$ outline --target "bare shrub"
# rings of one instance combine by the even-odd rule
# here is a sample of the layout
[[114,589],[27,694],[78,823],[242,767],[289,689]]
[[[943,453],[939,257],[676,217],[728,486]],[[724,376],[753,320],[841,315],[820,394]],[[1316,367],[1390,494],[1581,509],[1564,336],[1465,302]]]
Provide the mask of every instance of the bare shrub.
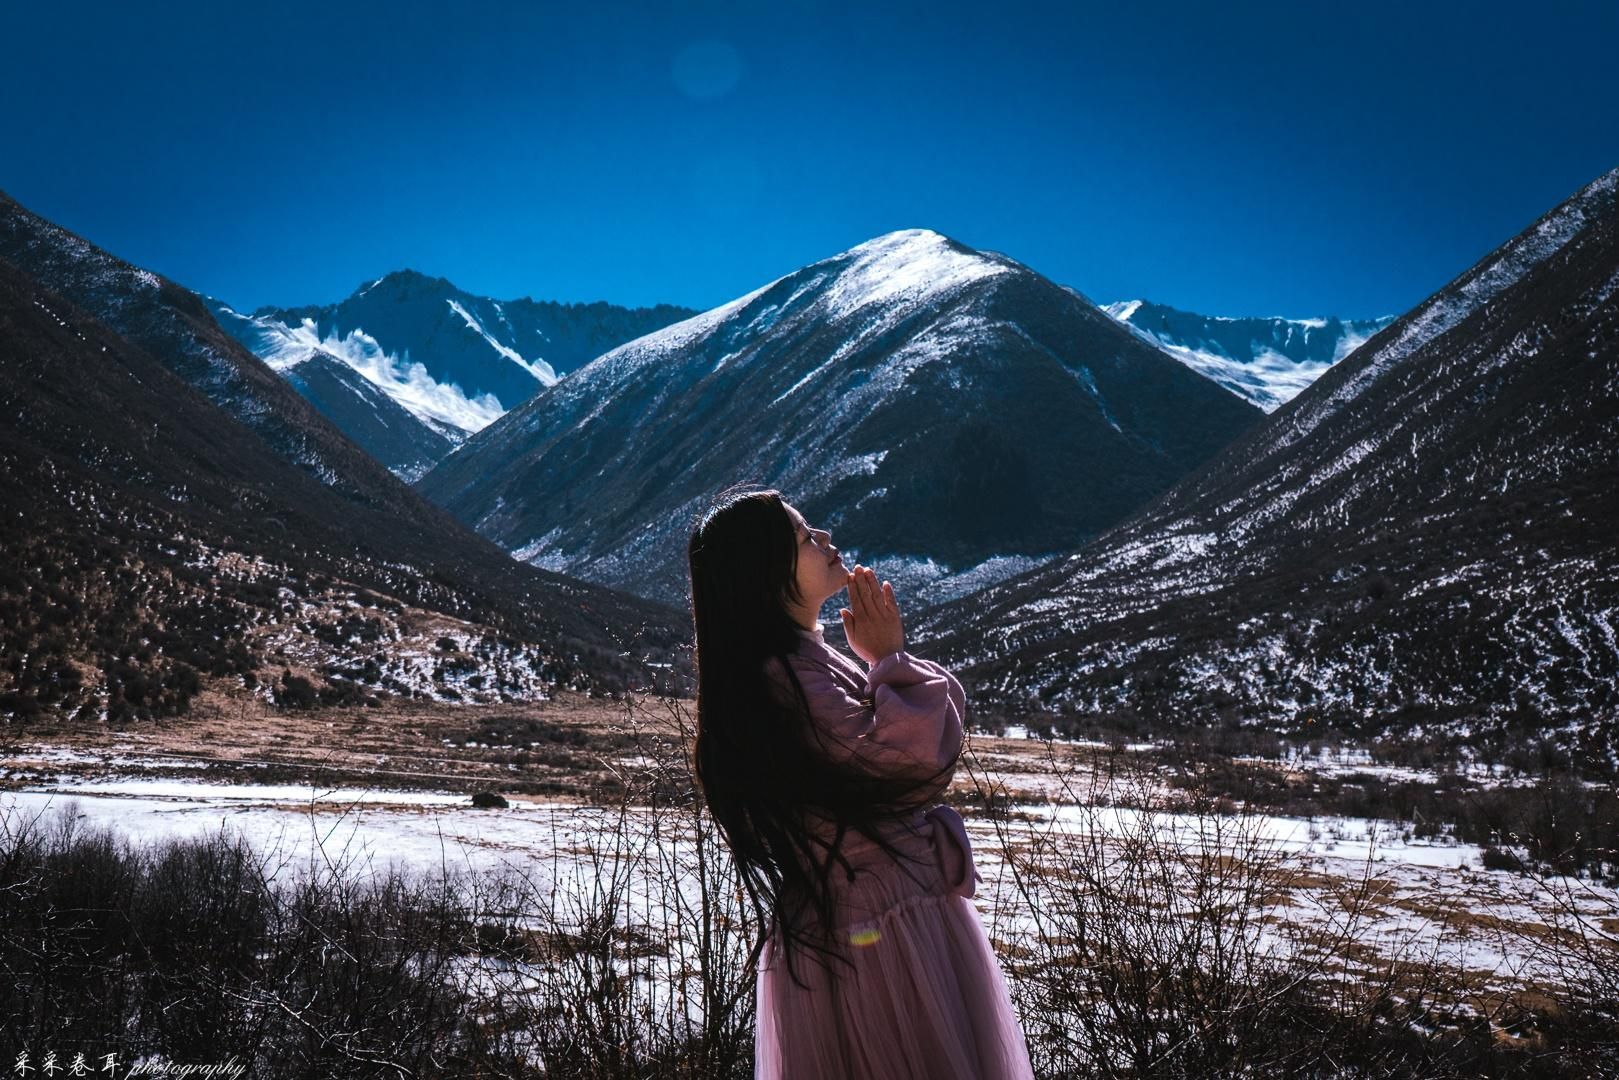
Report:
[[[1613,1016],[1611,984],[1591,981],[1590,967],[1614,958],[1591,937],[1533,941],[1534,950],[1558,953],[1564,977],[1539,984],[1540,1009],[1522,997],[1490,991],[1450,962],[1457,910],[1440,909],[1424,917],[1428,938],[1378,935],[1389,893],[1370,858],[1347,880],[1320,874],[1274,838],[1266,819],[1237,803],[1174,791],[1124,755],[1112,754],[1087,773],[1064,773],[1061,811],[1046,819],[1009,807],[993,777],[967,762],[985,816],[994,824],[1005,887],[995,893],[990,918],[1001,931],[1006,967],[1039,1075],[1055,1077],[1361,1076],[1590,1075],[1592,1065],[1615,1066],[1612,1044],[1594,1051],[1589,1029]],[[1500,1038],[1505,1030],[1533,1032],[1532,1039]]]
[[752,1075],[753,983],[747,960],[756,930],[723,840],[701,804],[690,775],[687,704],[660,698],[649,705],[627,704],[623,733],[632,764],[615,766],[614,798],[608,805],[577,810],[567,835],[553,828],[547,877],[508,874],[493,886],[507,930],[504,950],[492,955],[505,963],[503,990],[485,1000],[499,1028],[521,1028],[548,1074],[587,1077],[653,1076],[710,1077]]

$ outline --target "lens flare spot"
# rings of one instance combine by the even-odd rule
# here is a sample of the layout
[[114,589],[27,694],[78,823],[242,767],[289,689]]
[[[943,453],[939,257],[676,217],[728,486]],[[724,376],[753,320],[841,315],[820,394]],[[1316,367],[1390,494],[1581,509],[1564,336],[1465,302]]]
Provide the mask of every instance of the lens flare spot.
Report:
[[741,59],[735,48],[723,41],[697,41],[689,44],[674,58],[672,65],[673,81],[682,92],[694,99],[712,99],[725,95],[735,88],[742,73]]

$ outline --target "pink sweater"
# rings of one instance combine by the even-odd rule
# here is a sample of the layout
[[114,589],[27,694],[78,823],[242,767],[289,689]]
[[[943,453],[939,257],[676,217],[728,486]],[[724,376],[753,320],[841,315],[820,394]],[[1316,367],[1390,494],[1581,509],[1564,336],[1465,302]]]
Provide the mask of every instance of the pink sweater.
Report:
[[[801,629],[799,651],[787,659],[808,697],[812,720],[825,735],[829,753],[862,758],[885,772],[926,777],[949,765],[936,784],[934,799],[948,788],[962,744],[966,702],[961,684],[945,668],[901,650],[881,658],[865,672],[857,662],[824,641],[821,624],[814,630]],[[971,898],[979,876],[972,862],[971,847],[959,813],[942,803],[915,815],[908,830],[902,825],[886,837],[904,849],[931,848],[931,852],[915,851],[935,860],[949,890]],[[844,836],[840,850],[856,866],[879,866],[877,845],[862,835]],[[778,688],[791,693],[779,661],[772,658],[765,669]]]

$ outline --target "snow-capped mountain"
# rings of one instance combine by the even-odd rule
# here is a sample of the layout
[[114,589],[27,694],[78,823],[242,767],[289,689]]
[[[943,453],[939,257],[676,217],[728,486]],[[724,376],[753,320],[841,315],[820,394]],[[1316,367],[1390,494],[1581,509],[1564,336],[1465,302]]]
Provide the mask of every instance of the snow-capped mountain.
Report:
[[1101,720],[1245,724],[1331,736],[1331,729],[1494,740],[1548,732],[1562,742],[1594,741],[1610,753],[1619,712],[1619,563],[1613,546],[1619,523],[1619,169],[1587,186],[1380,333],[1152,505],[1089,546],[1027,574],[925,613],[916,629],[975,686],[980,703],[1081,714]]
[[295,308],[264,308],[244,315],[218,299],[208,301],[221,325],[278,371],[303,363],[314,352],[322,352],[350,366],[432,430],[455,443],[483,427],[567,373],[619,344],[694,314],[691,310],[666,305],[629,309],[603,303],[563,304],[526,299],[501,301],[466,293],[445,280],[404,269],[365,284],[341,303]]
[[686,597],[684,548],[695,516],[713,495],[733,481],[748,480],[777,486],[852,557],[878,561],[884,575],[913,596],[945,597],[1026,568],[1045,554],[1066,549],[1119,520],[1262,417],[1259,410],[1152,348],[1092,305],[1004,256],[980,253],[927,229],[888,234],[787,275],[722,306],[621,346],[587,365],[473,437],[420,482],[419,489],[522,559],[675,603]]
[[1142,299],[1106,304],[1105,311],[1178,360],[1270,412],[1298,394],[1330,368],[1393,321],[1394,317],[1344,321],[1335,317],[1302,319],[1263,317],[1236,318],[1199,315]]

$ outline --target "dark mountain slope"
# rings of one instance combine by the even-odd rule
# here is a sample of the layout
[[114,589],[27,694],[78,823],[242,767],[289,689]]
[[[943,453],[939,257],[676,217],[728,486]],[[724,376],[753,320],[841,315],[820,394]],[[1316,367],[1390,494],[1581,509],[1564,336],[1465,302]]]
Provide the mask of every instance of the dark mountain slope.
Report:
[[[677,616],[644,603],[514,563],[382,473],[413,517],[359,502],[277,456],[258,435],[217,407],[148,353],[0,259],[0,525],[6,557],[0,588],[0,710],[22,718],[37,713],[125,718],[182,710],[204,676],[245,676],[255,685],[289,667],[360,696],[377,688],[445,697],[530,696],[558,683],[611,688],[642,678],[638,656],[663,657],[685,634]],[[432,657],[434,634],[458,642],[455,652]]]
[[1611,739],[1619,671],[1619,562],[1613,554],[1619,527],[1619,173],[1618,169],[1588,186],[1381,333],[1160,500],[1089,547],[1043,568],[928,613],[916,628],[972,679],[983,702],[1153,722],[1258,724],[1306,731],[1323,727],[1464,737],[1511,731]]
[[280,377],[218,327],[199,296],[172,282],[123,261],[30,212],[0,192],[0,255],[38,285],[68,299],[107,327],[143,349],[257,435],[273,451],[356,505],[390,509],[408,518],[420,507],[410,490],[346,438]]

